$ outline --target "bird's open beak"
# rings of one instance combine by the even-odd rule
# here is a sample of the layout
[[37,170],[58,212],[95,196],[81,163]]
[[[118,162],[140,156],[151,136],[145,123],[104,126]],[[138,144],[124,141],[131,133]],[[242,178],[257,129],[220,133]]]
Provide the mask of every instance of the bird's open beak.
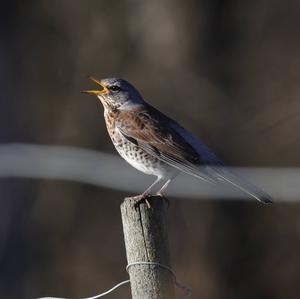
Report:
[[98,90],[87,90],[81,91],[84,93],[99,96],[97,95],[101,95],[109,93],[109,91],[107,87],[102,83],[98,80],[92,77],[89,77],[90,80],[94,82],[99,86],[102,87]]

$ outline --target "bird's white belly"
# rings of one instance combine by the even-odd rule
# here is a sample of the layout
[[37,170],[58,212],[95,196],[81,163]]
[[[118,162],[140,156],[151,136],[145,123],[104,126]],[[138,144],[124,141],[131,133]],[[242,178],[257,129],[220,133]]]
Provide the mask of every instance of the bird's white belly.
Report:
[[127,140],[117,129],[114,133],[110,135],[110,136],[115,147],[118,152],[122,158],[126,160],[129,164],[138,170],[146,174],[165,178],[169,177],[174,173],[179,171],[164,162],[153,156],[149,154],[145,151],[133,143]]
[[123,158],[132,166],[138,170],[146,174],[161,177],[168,177],[169,173],[172,172],[171,167],[158,159],[150,155],[143,150],[139,148],[135,145],[128,142],[124,142],[121,147],[115,144],[116,149],[121,156]]
[[140,161],[141,160],[133,159],[127,155],[123,155],[123,158],[132,166],[138,170],[144,173],[151,175],[155,175],[156,171],[156,169],[150,166],[151,167],[144,165],[145,164]]
[[118,151],[121,156],[132,166],[138,170],[146,174],[153,175],[160,175],[160,168],[159,166],[160,162],[158,161],[151,161],[146,158],[142,153],[137,152],[137,153],[129,151],[130,152],[120,151],[117,149]]

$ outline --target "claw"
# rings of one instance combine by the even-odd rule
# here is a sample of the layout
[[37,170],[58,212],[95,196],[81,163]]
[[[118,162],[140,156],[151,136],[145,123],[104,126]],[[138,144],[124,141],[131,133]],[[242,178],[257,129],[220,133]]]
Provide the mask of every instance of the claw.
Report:
[[142,195],[138,195],[130,197],[126,197],[125,199],[131,199],[136,201],[136,203],[134,204],[135,210],[141,203],[145,202],[147,206],[148,209],[152,209],[151,205],[147,198],[149,197],[149,194],[140,194]]

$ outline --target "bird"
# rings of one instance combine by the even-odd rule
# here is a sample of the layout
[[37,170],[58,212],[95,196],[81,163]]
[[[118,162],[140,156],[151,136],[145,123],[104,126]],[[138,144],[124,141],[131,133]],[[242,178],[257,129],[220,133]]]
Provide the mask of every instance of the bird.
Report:
[[210,184],[215,185],[221,184],[230,186],[263,203],[272,203],[272,197],[266,192],[233,172],[199,139],[179,124],[146,102],[139,91],[130,83],[124,79],[112,78],[107,78],[99,80],[92,77],[88,78],[97,85],[97,89],[83,90],[84,93],[97,96],[104,108],[104,117],[108,133],[118,153],[133,167],[146,174],[156,176],[156,180],[141,194],[129,197],[139,202],[144,201],[149,205],[147,198],[154,195],[164,197],[164,192],[170,183],[179,173],[183,172],[198,178]]

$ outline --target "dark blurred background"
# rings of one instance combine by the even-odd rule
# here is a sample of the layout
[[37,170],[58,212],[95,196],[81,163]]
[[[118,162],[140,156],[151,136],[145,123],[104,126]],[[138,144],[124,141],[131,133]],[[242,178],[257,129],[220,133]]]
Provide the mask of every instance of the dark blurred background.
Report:
[[[122,77],[136,85],[149,102],[200,136],[229,164],[235,166],[300,167],[300,101],[300,2],[296,0],[250,1],[217,0],[145,1],[131,0],[113,1],[17,0],[1,1],[0,38],[0,143],[21,142],[52,145],[66,145],[110,152],[115,152],[105,129],[102,108],[95,99],[82,95],[80,91],[91,86],[85,76],[92,75],[98,78]],[[46,295],[77,298],[92,296],[127,278],[125,269],[126,261],[119,206],[126,193],[79,183],[61,181],[2,178],[0,182],[0,298],[32,298]],[[172,198],[168,216],[172,266],[179,280],[193,288],[193,298],[220,299],[300,298],[300,205],[296,203],[276,203],[269,207],[253,201],[185,200]],[[118,290],[107,298],[130,298],[129,285]]]

